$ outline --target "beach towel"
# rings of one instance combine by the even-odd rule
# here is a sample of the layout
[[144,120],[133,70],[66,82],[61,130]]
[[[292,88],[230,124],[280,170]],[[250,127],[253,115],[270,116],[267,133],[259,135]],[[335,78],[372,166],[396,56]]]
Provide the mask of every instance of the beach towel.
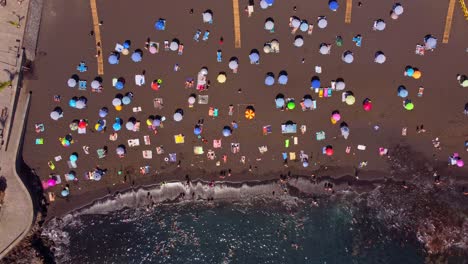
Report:
[[289,152],[289,159],[293,161],[294,160],[296,160],[296,153],[294,152]]
[[144,137],[144,141],[145,145],[150,145],[151,143],[149,135],[145,135]]
[[291,124],[282,124],[281,127],[282,134],[289,134],[296,133],[297,131],[297,124],[293,123]]
[[183,144],[184,142],[184,136],[181,134],[177,134],[179,135],[174,135],[175,143],[178,144]]
[[201,146],[194,146],[193,150],[194,152],[194,154],[199,155],[200,155],[204,154],[203,147]]
[[268,126],[263,126],[263,135],[267,135],[272,133],[272,130],[271,125],[266,125]]
[[238,153],[240,150],[240,143],[231,143],[231,152],[234,154]]
[[55,193],[51,192],[48,192],[49,203],[50,202],[54,202],[55,200]]
[[87,71],[87,67],[85,63],[83,62],[79,62],[81,63],[77,66],[77,70],[81,73],[85,72]]
[[43,145],[44,143],[44,139],[42,138],[36,138],[35,143],[37,145]]
[[86,134],[86,128],[78,128],[78,134]]
[[154,98],[153,101],[154,108],[158,109],[162,109],[163,107],[163,98]]
[[156,152],[159,156],[160,155],[164,153],[164,150],[162,146],[158,146],[160,147],[156,147]]
[[282,158],[283,160],[287,160],[288,158],[288,156],[286,152],[283,152],[282,154]]
[[139,121],[135,123],[133,130],[135,132],[139,132],[140,131],[141,121],[140,123]]
[[140,143],[139,139],[130,139],[126,142],[128,142],[128,146],[131,147],[139,146],[140,144]]
[[145,77],[146,76],[137,74],[136,76],[135,74],[135,84],[139,86],[141,86],[145,84]]
[[177,154],[175,153],[170,153],[169,156],[169,161],[173,163],[177,162]]
[[198,104],[208,104],[209,98],[209,96],[207,95],[198,95]]
[[215,152],[212,150],[208,150],[207,154],[207,158],[210,160],[214,160],[216,157]]
[[152,159],[152,151],[150,150],[143,150],[142,153],[144,159]]
[[83,80],[79,80],[78,85],[79,83],[79,90],[86,90],[87,88],[87,81]]
[[316,132],[316,140],[318,141],[325,140],[326,136],[325,137],[325,132],[323,131],[318,131],[320,132]]
[[260,153],[263,154],[268,151],[268,147],[266,146],[261,146],[259,147],[258,148]]
[[115,51],[119,53],[121,53],[124,49],[123,45],[122,45],[118,43],[117,43],[115,47]]
[[217,139],[219,140],[214,139],[213,142],[213,147],[216,148],[221,148],[222,143],[222,139]]
[[135,113],[143,111],[142,110],[142,108],[140,107],[133,107],[132,111]]
[[199,40],[200,34],[201,36],[201,31],[199,30],[198,29],[194,35],[193,39],[198,42]]
[[77,166],[76,162],[68,161],[67,160],[67,164],[70,169],[74,169],[78,167]]
[[59,154],[59,156],[54,157],[54,159],[57,163],[58,162],[62,160],[62,158]]
[[96,151],[99,159],[105,158],[106,156],[106,151],[103,149],[97,149]]

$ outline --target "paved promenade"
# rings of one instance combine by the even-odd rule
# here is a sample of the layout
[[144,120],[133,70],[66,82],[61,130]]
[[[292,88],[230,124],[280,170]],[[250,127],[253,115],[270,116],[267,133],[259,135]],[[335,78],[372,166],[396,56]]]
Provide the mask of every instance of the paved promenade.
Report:
[[[29,1],[7,1],[6,6],[0,8],[0,82],[4,88],[0,88],[0,107],[2,114],[0,120],[0,128],[2,136],[0,154],[0,175],[5,177],[7,181],[7,186],[3,205],[0,211],[0,259],[4,257],[28,232],[33,221],[33,207],[30,195],[16,171],[16,160],[21,142],[25,116],[29,105],[29,94],[25,94],[18,85],[18,74],[21,68],[23,40],[28,9]],[[18,94],[17,102],[15,105],[16,94]]]

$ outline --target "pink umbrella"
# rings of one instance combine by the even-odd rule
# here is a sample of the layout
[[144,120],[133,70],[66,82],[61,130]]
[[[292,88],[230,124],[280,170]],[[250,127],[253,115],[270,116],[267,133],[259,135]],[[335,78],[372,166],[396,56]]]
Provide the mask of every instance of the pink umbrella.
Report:
[[155,46],[151,46],[149,47],[149,51],[152,55],[153,54],[157,53],[157,50]]
[[56,180],[52,179],[50,179],[47,181],[47,185],[50,187],[52,187],[56,185]]
[[464,165],[464,161],[460,159],[458,160],[457,161],[457,166],[459,167],[463,167]]
[[367,102],[363,104],[363,109],[366,111],[370,111],[372,108],[372,103],[368,102]]
[[332,119],[336,120],[334,121],[339,121],[341,119],[341,115],[339,113],[335,113],[332,115]]

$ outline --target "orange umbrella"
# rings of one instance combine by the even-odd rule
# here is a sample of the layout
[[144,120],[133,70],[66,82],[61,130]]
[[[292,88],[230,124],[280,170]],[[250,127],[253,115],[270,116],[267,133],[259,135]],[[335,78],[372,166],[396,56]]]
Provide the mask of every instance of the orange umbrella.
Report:
[[254,118],[255,117],[255,113],[252,109],[248,109],[245,111],[245,115],[246,119],[249,119],[250,120]]
[[421,71],[418,70],[414,71],[412,78],[413,77],[415,79],[419,79],[420,78],[422,74]]

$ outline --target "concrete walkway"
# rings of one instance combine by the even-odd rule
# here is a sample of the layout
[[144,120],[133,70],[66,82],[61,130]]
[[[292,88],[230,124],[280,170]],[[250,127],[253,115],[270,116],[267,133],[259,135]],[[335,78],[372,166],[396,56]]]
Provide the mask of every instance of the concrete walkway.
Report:
[[[2,111],[2,115],[0,119],[0,127],[3,138],[1,139],[0,160],[0,175],[5,177],[7,181],[7,186],[3,205],[0,211],[0,259],[4,257],[7,253],[23,239],[30,229],[33,222],[34,215],[31,197],[28,191],[17,173],[16,164],[16,160],[18,156],[18,151],[21,143],[25,117],[29,104],[29,94],[24,94],[18,86],[18,74],[21,69],[23,39],[25,30],[26,18],[28,10],[29,1],[14,1],[10,0],[5,7],[0,7],[0,83],[11,81],[11,85],[0,90],[0,108]],[[16,98],[18,101],[15,105]]]

